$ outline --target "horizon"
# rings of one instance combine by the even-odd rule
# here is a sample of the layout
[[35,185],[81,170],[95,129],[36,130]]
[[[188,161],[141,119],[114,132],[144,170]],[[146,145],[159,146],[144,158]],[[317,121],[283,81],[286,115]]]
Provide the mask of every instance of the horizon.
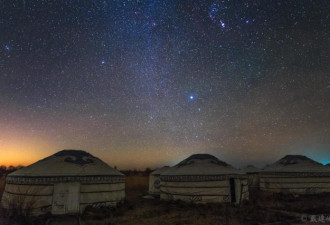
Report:
[[[106,163],[113,168],[116,167],[119,171],[134,170],[143,171],[147,169],[155,170],[160,168],[164,166],[169,166],[171,167],[176,165],[182,161],[183,160],[189,157],[190,155],[186,157],[181,159],[178,159],[178,161],[171,164],[161,164],[153,166],[143,165],[145,167],[127,167],[121,168],[116,165],[111,163],[112,162],[104,161]],[[261,169],[266,167],[267,166],[272,164],[284,157],[286,155],[282,155],[284,156],[275,160],[271,162],[256,162],[251,164],[248,163],[240,165],[235,164],[235,162],[230,163],[223,159],[216,157],[220,160],[225,162],[237,169],[242,169],[247,166],[251,165]],[[54,154],[60,151],[57,151],[52,154],[44,157],[32,162],[25,165],[23,164],[6,164],[0,163],[0,166],[6,166],[7,168],[10,166],[18,167],[21,166],[25,167],[29,166]],[[329,161],[319,161],[308,156],[305,156],[325,166],[330,163]],[[93,154],[92,153],[93,156],[98,158],[102,160],[102,157],[97,156]],[[65,150],[79,150],[77,149],[62,149]],[[209,154],[206,152],[202,154]],[[89,153],[91,152],[87,151],[85,151]],[[194,154],[198,154],[200,153],[196,153]]]

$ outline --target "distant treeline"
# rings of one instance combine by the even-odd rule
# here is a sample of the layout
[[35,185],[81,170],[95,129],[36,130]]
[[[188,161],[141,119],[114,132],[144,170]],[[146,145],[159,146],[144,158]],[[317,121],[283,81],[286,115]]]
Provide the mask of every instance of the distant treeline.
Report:
[[9,167],[2,165],[0,167],[0,177],[4,175],[6,176],[6,175],[19,169],[25,167],[20,165],[18,166],[7,166]]
[[120,172],[127,176],[149,176],[150,173],[154,171],[149,168],[144,169],[146,170],[136,170],[138,169],[130,170],[120,170]]

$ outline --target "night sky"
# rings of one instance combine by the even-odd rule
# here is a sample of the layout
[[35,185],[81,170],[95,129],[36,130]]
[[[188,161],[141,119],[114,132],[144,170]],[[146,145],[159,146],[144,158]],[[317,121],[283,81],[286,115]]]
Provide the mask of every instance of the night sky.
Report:
[[238,167],[250,164],[261,166],[275,161],[287,154],[303,154],[323,163],[330,162],[330,4],[328,0],[245,1],[239,0],[210,1],[176,0],[55,0],[0,0],[0,164],[29,164],[63,149],[82,149],[121,169],[154,167],[174,164],[194,153],[209,153]]

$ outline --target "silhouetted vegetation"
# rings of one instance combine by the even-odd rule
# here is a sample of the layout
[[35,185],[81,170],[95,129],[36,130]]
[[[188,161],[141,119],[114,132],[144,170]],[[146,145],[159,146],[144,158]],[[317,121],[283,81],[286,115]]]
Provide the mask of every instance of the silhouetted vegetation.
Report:
[[8,174],[17,170],[24,167],[24,166],[19,165],[17,166],[13,166],[11,165],[7,167],[8,166],[1,165],[0,168],[0,176],[7,176]]
[[10,207],[10,209],[6,209],[0,208],[0,212],[2,223],[0,223],[0,224],[7,225],[44,225],[47,219],[48,215],[41,216],[39,217],[35,217],[31,216],[31,214],[32,208],[27,208],[23,210],[18,203]]
[[23,168],[23,166],[9,166],[7,167],[3,165],[1,165],[0,168],[0,198],[2,198],[2,196],[5,186],[5,179],[8,174],[13,172],[21,168]]
[[144,170],[139,170],[135,169],[131,170],[121,170],[120,172],[124,174],[126,176],[149,176],[151,172],[155,171],[150,169],[151,168],[147,168]]

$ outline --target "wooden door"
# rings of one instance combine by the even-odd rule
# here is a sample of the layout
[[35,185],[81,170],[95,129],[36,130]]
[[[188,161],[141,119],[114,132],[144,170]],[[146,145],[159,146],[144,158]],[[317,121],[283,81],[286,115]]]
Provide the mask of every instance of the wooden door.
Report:
[[56,215],[69,214],[74,214],[79,213],[79,208],[80,200],[79,202],[80,192],[80,184],[76,182],[70,182],[66,183],[58,183],[54,185],[53,199],[52,210],[52,214]]

